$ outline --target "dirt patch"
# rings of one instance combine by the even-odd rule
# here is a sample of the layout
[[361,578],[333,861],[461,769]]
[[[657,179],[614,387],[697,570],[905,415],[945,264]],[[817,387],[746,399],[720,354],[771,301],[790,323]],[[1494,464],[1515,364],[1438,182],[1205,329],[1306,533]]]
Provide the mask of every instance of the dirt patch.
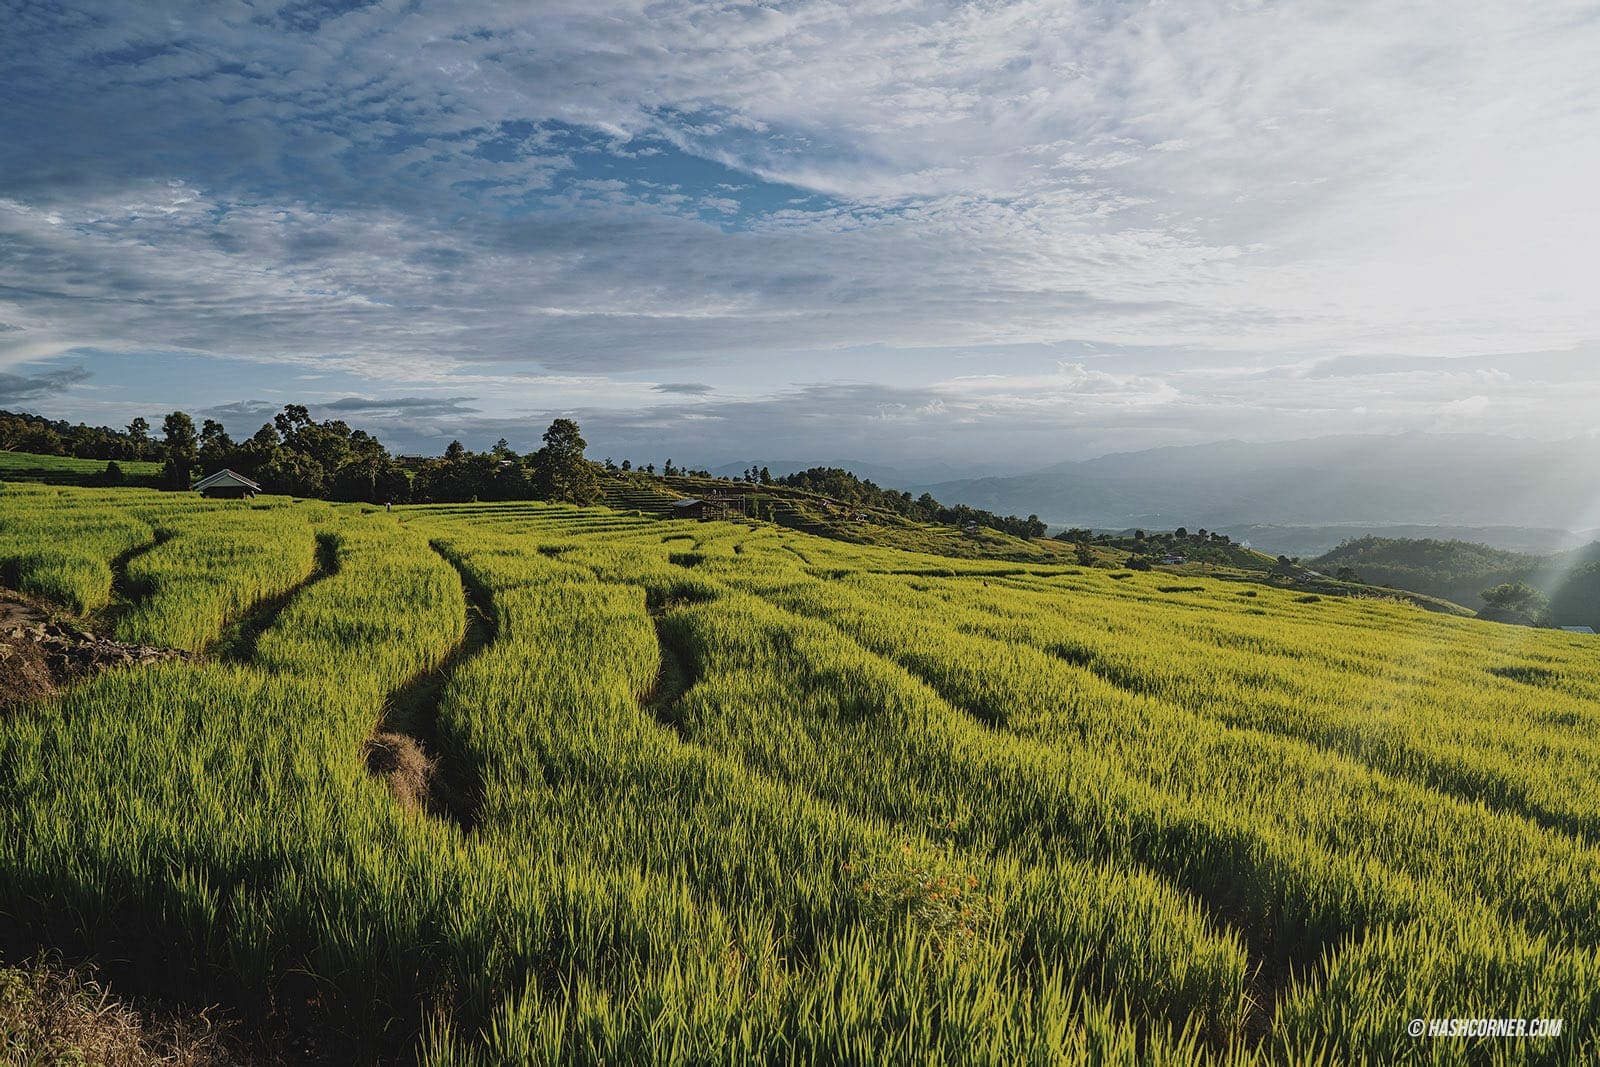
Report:
[[68,684],[110,668],[188,657],[186,653],[174,650],[127,644],[98,636],[70,622],[55,619],[38,604],[14,594],[0,592],[0,709],[34,700],[47,698]]

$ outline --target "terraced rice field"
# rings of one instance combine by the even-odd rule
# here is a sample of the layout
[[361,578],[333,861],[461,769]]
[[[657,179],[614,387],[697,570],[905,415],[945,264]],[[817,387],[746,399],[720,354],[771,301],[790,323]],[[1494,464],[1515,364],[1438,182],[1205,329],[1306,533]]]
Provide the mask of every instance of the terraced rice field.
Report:
[[[10,486],[0,493],[0,561],[7,582],[99,619],[126,639],[190,649],[201,658],[106,673],[0,720],[0,952],[19,959],[46,947],[108,963],[125,990],[219,1001],[264,1033],[315,1031],[336,1062],[519,1063],[1594,1063],[1600,1053],[1600,641],[1435,615],[1384,601],[1301,598],[1273,588],[1056,565],[984,564],[843,544],[757,523],[674,523],[636,514],[535,504],[370,509],[279,501],[221,505],[152,492]],[[1412,1039],[1414,1017],[1561,1017],[1559,1038]],[[424,797],[403,791],[372,754],[378,734],[413,741],[438,762]]]

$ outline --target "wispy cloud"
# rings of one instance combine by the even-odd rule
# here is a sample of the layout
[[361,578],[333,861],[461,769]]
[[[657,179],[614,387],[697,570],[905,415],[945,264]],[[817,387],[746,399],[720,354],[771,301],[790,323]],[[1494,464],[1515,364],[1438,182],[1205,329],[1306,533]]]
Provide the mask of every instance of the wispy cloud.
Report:
[[59,394],[90,377],[90,373],[82,368],[66,368],[32,375],[23,375],[0,372],[0,405],[28,403]]
[[422,417],[434,417],[475,413],[480,409],[469,406],[477,398],[458,396],[433,398],[422,397],[376,398],[349,397],[318,404],[319,410],[331,412],[368,415],[412,415]]
[[[804,353],[866,352],[851,374],[980,421],[1002,411],[1100,412],[1208,433],[1211,398],[1232,391],[1254,410],[1298,413],[1308,433],[1353,427],[1381,408],[1400,418],[1502,418],[1524,433],[1576,412],[1597,397],[1584,371],[1550,397],[1525,381],[1556,363],[1526,354],[1582,350],[1600,336],[1588,265],[1600,240],[1600,143],[1593,135],[1600,23],[1582,4],[1124,4],[1030,0],[984,5],[924,0],[800,1],[780,7],[678,0],[422,5],[132,6],[107,2],[8,11],[0,192],[0,365],[15,370],[85,348],[107,353],[191,352],[241,365],[338,372],[375,397],[415,391],[430,406],[327,409],[449,422],[552,401],[540,377],[612,381],[646,426],[679,396],[703,419],[726,389],[804,403]],[[1164,351],[1181,376],[1120,359],[1055,367],[1012,358],[1017,346],[1094,342],[1106,354]],[[985,357],[984,377],[890,356],[927,350]],[[1472,387],[1447,356],[1492,360],[1512,381]],[[485,374],[526,380],[490,396],[469,382]],[[477,411],[421,394],[475,391]]]

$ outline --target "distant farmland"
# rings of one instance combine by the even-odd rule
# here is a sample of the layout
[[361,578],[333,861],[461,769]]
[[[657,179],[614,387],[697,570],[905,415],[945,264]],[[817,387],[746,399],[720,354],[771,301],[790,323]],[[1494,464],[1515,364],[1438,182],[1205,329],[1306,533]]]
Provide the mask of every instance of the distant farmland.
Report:
[[[0,450],[0,482],[44,482],[56,484],[90,485],[106,471],[109,461],[6,451]],[[149,461],[121,460],[116,463],[123,472],[126,484],[154,487],[161,470],[161,463]]]
[[[222,1007],[259,1035],[316,1033],[332,1062],[524,1063],[1600,1062],[1600,641],[1441,615],[1384,600],[1305,596],[1265,586],[1044,563],[978,562],[842,543],[758,522],[674,522],[615,510],[526,503],[380,509],[268,498],[246,505],[161,493],[9,484],[0,494],[0,575],[127,642],[183,649],[195,658],[108,671],[0,715],[0,955],[100,960],[122,992]],[[1558,1038],[1413,1040],[1412,1018],[1560,1016]]]

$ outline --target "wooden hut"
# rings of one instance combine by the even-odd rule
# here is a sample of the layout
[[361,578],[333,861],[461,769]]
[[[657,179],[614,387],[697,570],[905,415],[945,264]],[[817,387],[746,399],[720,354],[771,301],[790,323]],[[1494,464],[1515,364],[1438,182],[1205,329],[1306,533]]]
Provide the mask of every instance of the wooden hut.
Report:
[[228,469],[223,469],[212,474],[193,485],[194,490],[209,498],[234,499],[243,499],[252,497],[261,491],[260,485],[249,479]]

